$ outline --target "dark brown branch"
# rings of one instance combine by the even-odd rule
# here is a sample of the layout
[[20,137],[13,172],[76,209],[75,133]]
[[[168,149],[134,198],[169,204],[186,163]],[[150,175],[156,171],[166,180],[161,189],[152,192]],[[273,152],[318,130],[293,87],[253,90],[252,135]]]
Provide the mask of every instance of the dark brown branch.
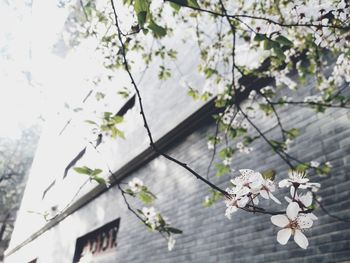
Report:
[[[277,25],[283,27],[314,27],[318,29],[319,28],[331,28],[343,30],[349,30],[350,26],[327,25],[322,24],[310,23],[285,23],[279,22],[269,18],[256,16],[252,15],[242,14],[225,14],[210,10],[192,6],[186,5],[182,3],[182,6],[198,11],[211,14],[215,16],[225,17],[229,17],[229,18],[238,20],[238,18],[247,18],[251,19],[262,20],[268,22],[268,23]],[[176,4],[177,2],[173,0],[163,0],[166,2],[171,2]]]
[[343,218],[333,214],[328,211],[323,205],[320,201],[318,201],[316,196],[314,192],[313,195],[313,197],[315,201],[319,206],[327,215],[340,221],[346,222],[350,222],[350,218]]
[[350,109],[350,106],[342,105],[337,105],[325,103],[312,102],[296,101],[290,101],[286,102],[282,102],[284,103],[278,102],[271,102],[272,105],[289,105],[287,104],[294,105],[304,107],[317,106],[331,108],[339,108]]
[[292,169],[294,168],[290,161],[274,146],[272,144],[266,137],[264,133],[260,131],[259,127],[256,126],[250,119],[242,110],[238,105],[238,108],[247,121],[250,123],[259,134],[267,143],[280,157],[283,161],[285,161],[288,166]]
[[258,92],[268,103],[271,107],[277,120],[278,125],[280,128],[283,140],[286,141],[286,139],[285,132],[286,132],[282,125],[281,121],[276,109],[275,108],[274,104],[272,104],[268,97],[262,92],[261,91],[260,89]]
[[212,188],[218,191],[226,196],[229,194],[224,190],[215,185],[200,175],[191,168],[186,164],[160,151],[155,144],[148,124],[145,113],[144,112],[142,100],[140,92],[132,75],[129,66],[126,56],[126,50],[125,45],[122,38],[122,34],[121,30],[119,26],[118,18],[114,4],[113,0],[111,0],[111,4],[114,12],[115,23],[118,33],[118,38],[121,45],[121,51],[123,59],[123,64],[126,71],[131,81],[131,83],[135,90],[138,99],[140,110],[140,114],[142,117],[145,128],[150,142],[150,146],[154,149],[155,152],[169,160],[181,166],[185,169],[191,173],[198,179],[202,181]]
[[120,184],[117,184],[118,187],[121,192],[122,196],[127,207],[129,211],[130,211],[141,221],[147,226],[146,221],[132,208],[127,199],[125,195],[126,192],[121,188]]

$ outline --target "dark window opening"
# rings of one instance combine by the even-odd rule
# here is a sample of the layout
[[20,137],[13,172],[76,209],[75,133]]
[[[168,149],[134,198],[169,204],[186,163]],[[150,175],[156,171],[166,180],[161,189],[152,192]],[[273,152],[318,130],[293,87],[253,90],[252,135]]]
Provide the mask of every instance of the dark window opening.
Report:
[[83,236],[78,238],[76,242],[76,247],[73,260],[73,263],[86,262],[97,262],[99,257],[100,259],[107,254],[116,250],[117,244],[117,235],[119,228],[120,218],[108,223],[101,227]]

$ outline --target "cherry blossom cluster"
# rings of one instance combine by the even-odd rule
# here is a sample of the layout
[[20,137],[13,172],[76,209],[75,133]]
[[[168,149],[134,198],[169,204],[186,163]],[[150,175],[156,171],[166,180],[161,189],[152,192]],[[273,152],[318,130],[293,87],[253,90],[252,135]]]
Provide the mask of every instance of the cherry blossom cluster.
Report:
[[174,233],[179,235],[180,231],[174,228],[169,227],[169,225],[166,218],[162,217],[160,213],[156,211],[154,207],[143,207],[141,211],[140,212],[144,217],[146,226],[149,226],[152,231],[157,231],[161,233],[165,232],[166,234],[167,232],[167,237],[164,237],[167,239],[168,247],[168,251],[172,251],[175,245],[176,241],[174,237]]
[[[176,240],[173,235],[182,233],[182,231],[176,228],[170,226],[170,224],[167,218],[162,216],[160,212],[156,211],[156,209],[152,206],[148,207],[144,207],[140,210],[137,210],[141,217],[140,218],[144,223],[150,230],[159,232],[167,240],[168,246],[168,250],[170,251],[174,248]],[[134,197],[138,197],[143,203],[148,204],[152,203],[155,198],[156,198],[154,194],[150,192],[146,186],[144,185],[143,181],[138,178],[133,178],[128,184],[129,188],[125,190],[125,194],[126,193]]]
[[[292,169],[288,174],[288,178],[281,180],[278,184],[279,188],[289,187],[291,197],[284,197],[288,205],[285,214],[275,213],[272,212],[271,222],[275,225],[282,228],[277,234],[277,240],[280,244],[285,245],[293,234],[296,245],[298,245],[305,250],[308,246],[308,240],[303,233],[304,230],[309,228],[313,225],[313,221],[318,219],[312,212],[311,207],[313,203],[314,194],[320,187],[319,183],[310,182],[305,172],[300,172]],[[281,202],[272,194],[276,191],[276,186],[271,177],[264,176],[258,172],[248,169],[239,170],[240,175],[230,180],[233,186],[225,191],[230,195],[225,198],[226,207],[225,216],[231,219],[231,215],[240,209],[252,212],[258,211],[262,208],[256,207],[259,203],[259,196],[265,199],[270,199],[281,206]]]
[[249,169],[243,169],[239,171],[240,175],[231,180],[232,187],[225,190],[231,196],[225,200],[226,205],[226,209],[225,216],[231,219],[231,215],[239,209],[237,208],[254,207],[259,204],[259,195],[265,199],[271,199],[280,205],[280,201],[272,194],[275,190],[275,185],[270,179],[266,179],[259,173]]

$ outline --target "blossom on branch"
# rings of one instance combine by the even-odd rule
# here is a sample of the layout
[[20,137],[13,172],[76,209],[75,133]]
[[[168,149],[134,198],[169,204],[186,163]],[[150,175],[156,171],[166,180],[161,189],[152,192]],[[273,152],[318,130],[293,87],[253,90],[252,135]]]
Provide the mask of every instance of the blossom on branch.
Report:
[[288,174],[289,178],[288,179],[284,179],[279,182],[279,186],[280,188],[293,186],[294,188],[307,189],[312,189],[312,191],[317,191],[317,190],[320,186],[320,184],[318,183],[311,183],[307,177],[306,179],[307,174],[305,172],[301,172],[296,170],[290,170]]
[[309,214],[299,214],[300,209],[298,203],[292,201],[288,206],[286,211],[286,215],[275,215],[271,217],[271,221],[274,225],[284,228],[278,231],[277,236],[277,240],[281,245],[285,245],[289,240],[291,235],[294,235],[294,240],[301,248],[306,249],[309,244],[308,240],[301,230],[309,228],[313,225],[313,221]]
[[144,186],[143,182],[138,178],[133,178],[135,179],[131,180],[128,184],[132,192],[136,193],[140,193],[138,192],[142,191],[142,187]]
[[226,207],[225,216],[229,219],[231,219],[231,214],[232,214],[238,210],[238,208],[242,208],[246,206],[249,201],[249,197],[247,195],[250,191],[248,187],[244,187],[242,188],[238,187],[234,187],[231,189],[226,189],[226,192],[231,195],[230,196],[229,198],[226,198],[225,202],[227,209]]

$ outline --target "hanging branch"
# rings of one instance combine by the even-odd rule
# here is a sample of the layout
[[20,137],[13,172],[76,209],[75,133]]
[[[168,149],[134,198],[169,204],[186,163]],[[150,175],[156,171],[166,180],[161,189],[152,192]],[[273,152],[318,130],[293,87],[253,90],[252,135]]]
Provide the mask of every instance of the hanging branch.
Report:
[[280,105],[287,104],[304,107],[317,106],[331,108],[339,108],[350,109],[350,106],[343,105],[339,105],[324,103],[313,102],[297,101],[289,101],[284,103],[278,102],[270,102],[271,105]]
[[286,133],[286,131],[283,127],[279,116],[276,109],[275,110],[274,104],[272,104],[270,100],[264,93],[259,90],[258,92],[266,101],[271,107],[277,120],[278,125],[280,129],[283,140],[286,141],[285,131]]
[[[233,14],[235,15],[229,14],[221,13],[214,11],[193,6],[188,5],[185,3],[181,1],[181,6],[183,6],[187,8],[205,13],[208,13],[214,15],[214,16],[227,17],[232,19],[245,18],[260,20],[283,27],[291,28],[294,27],[313,27],[317,29],[320,28],[330,28],[342,30],[349,30],[350,26],[329,25],[313,23],[285,23],[279,22],[269,18],[256,16],[252,15],[242,14]],[[164,1],[173,3],[178,4],[177,0],[164,0]]]
[[120,190],[124,201],[129,211],[130,211],[141,221],[147,226],[146,221],[132,208],[125,195],[127,193],[121,188],[120,184],[117,184],[118,189]]
[[[186,164],[160,151],[155,144],[147,121],[146,116],[144,112],[142,100],[139,89],[138,88],[131,73],[128,62],[126,56],[126,50],[125,45],[123,41],[121,31],[119,25],[118,18],[114,4],[113,0],[111,0],[112,9],[114,14],[115,24],[118,34],[118,38],[121,45],[121,52],[123,59],[123,64],[126,71],[130,79],[131,83],[135,90],[138,100],[140,108],[140,114],[142,117],[147,134],[150,142],[150,146],[153,148],[156,153],[177,164],[185,169],[195,176],[195,177],[203,182],[213,189],[223,194],[227,199],[231,199],[233,197],[226,192],[226,191],[215,185],[208,180],[203,177],[196,172]],[[273,215],[285,214],[287,211],[268,211],[264,209],[255,206],[253,210],[249,210],[249,204],[245,210],[245,211],[249,212],[266,214]],[[312,210],[307,210],[302,213],[310,213]],[[264,135],[265,134],[261,134],[263,138],[264,138],[268,141]],[[292,167],[288,160],[285,161]]]
[[292,170],[294,167],[288,159],[274,146],[272,144],[262,131],[254,124],[242,109],[241,109],[239,105],[238,108],[239,110],[245,118],[259,134],[265,141],[280,157]]
[[114,4],[113,0],[111,0],[111,4],[113,9],[115,23],[118,33],[118,38],[121,45],[121,51],[123,59],[123,64],[126,71],[131,81],[131,83],[134,88],[137,95],[138,100],[140,109],[140,114],[142,117],[145,129],[146,129],[148,137],[150,142],[150,146],[154,149],[155,152],[169,160],[181,166],[185,169],[191,173],[198,179],[202,181],[212,188],[218,191],[226,196],[230,195],[224,190],[215,185],[200,175],[191,168],[186,164],[160,151],[155,144],[144,112],[143,105],[141,96],[139,90],[131,73],[128,62],[126,56],[126,50],[125,45],[122,38],[121,30],[119,26],[118,18]]
[[333,214],[328,211],[320,201],[318,201],[318,200],[315,193],[313,193],[313,198],[315,201],[324,212],[324,213],[333,218],[339,220],[337,221],[350,222],[350,218],[343,218]]

